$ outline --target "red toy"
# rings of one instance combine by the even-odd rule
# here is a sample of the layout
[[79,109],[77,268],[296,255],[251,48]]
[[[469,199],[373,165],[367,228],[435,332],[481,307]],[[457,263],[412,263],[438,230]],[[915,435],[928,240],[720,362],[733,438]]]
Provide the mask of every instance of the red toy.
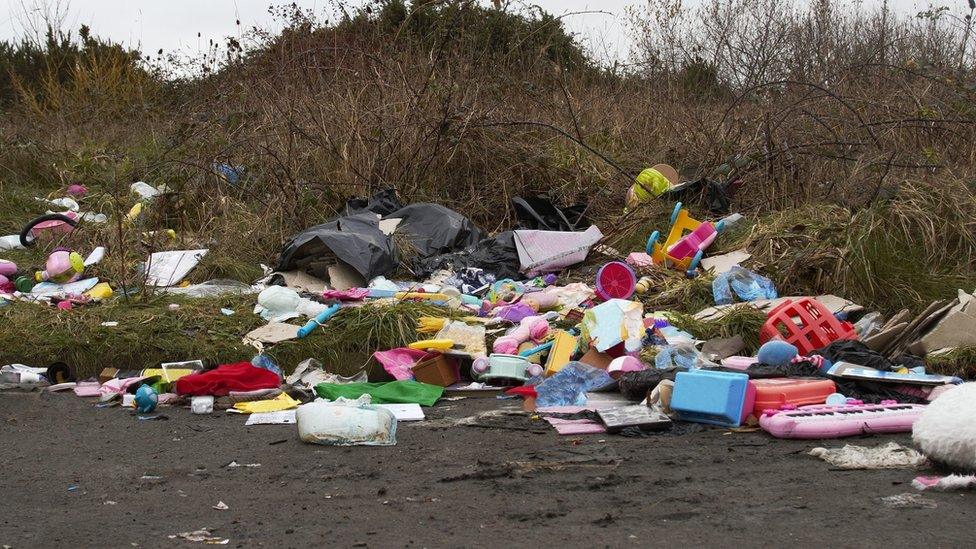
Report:
[[804,297],[795,301],[787,299],[768,313],[766,322],[760,332],[760,342],[764,343],[773,339],[781,339],[796,346],[800,355],[806,355],[836,340],[845,339],[857,339],[857,335],[852,324],[837,319],[824,305],[812,298]]
[[831,394],[837,390],[835,384],[832,380],[801,378],[772,378],[768,379],[755,379],[750,381],[756,388],[756,395],[753,413],[758,419],[766,409],[778,410],[785,405],[801,406],[817,404],[823,404]]

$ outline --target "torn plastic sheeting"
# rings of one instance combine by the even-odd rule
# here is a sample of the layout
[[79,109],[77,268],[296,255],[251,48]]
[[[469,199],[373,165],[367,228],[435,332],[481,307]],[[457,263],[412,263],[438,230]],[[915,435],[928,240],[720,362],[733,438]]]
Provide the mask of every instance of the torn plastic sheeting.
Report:
[[913,487],[919,490],[935,489],[944,491],[953,490],[971,489],[976,487],[976,475],[951,474],[946,476],[920,476],[915,478],[912,482]]
[[385,371],[398,380],[408,380],[413,379],[412,367],[429,356],[429,353],[425,351],[403,347],[404,348],[396,348],[385,351],[375,351],[372,357],[384,367]]
[[379,229],[379,220],[376,215],[370,212],[338,218],[310,228],[294,236],[283,248],[276,271],[289,271],[303,269],[316,260],[332,256],[348,264],[367,280],[393,271],[397,264],[394,258],[392,239]]
[[519,230],[514,231],[516,248],[518,253],[521,271],[529,276],[533,276],[540,273],[557,271],[585,260],[590,248],[603,238],[602,232],[595,225],[582,232]]
[[218,297],[228,295],[243,295],[257,293],[257,289],[246,283],[229,279],[217,279],[181,287],[171,287],[164,290],[166,293],[194,298],[213,297]]
[[479,268],[499,279],[507,278],[521,279],[519,257],[513,231],[505,231],[493,237],[482,240],[476,244],[462,251],[436,256],[421,260],[417,263],[415,271],[419,277],[425,277],[440,269],[448,269],[457,272],[467,268]]
[[375,193],[370,199],[358,198],[354,198],[347,200],[345,210],[346,216],[358,214],[364,212],[371,212],[381,216],[385,216],[403,207],[397,196],[395,189],[385,189]]
[[913,449],[902,446],[894,442],[890,442],[884,445],[876,447],[865,447],[848,444],[840,448],[826,448],[818,447],[811,450],[808,455],[820,458],[830,464],[841,469],[882,469],[915,468],[926,464],[927,460],[925,456]]
[[406,206],[385,216],[384,219],[400,219],[395,232],[408,235],[413,245],[423,257],[427,257],[462,250],[482,240],[485,235],[470,219],[442,205],[429,203],[418,203]]
[[29,293],[34,297],[40,298],[61,297],[65,297],[69,295],[81,295],[94,287],[99,282],[99,278],[87,278],[62,285],[47,281],[36,284]]

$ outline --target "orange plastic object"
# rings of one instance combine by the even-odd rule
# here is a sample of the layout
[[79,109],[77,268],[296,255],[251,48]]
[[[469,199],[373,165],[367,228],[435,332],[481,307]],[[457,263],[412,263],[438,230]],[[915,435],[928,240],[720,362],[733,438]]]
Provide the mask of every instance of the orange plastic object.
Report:
[[764,343],[773,339],[781,339],[796,346],[801,355],[805,355],[836,340],[843,339],[857,339],[857,334],[850,323],[836,319],[824,305],[812,298],[806,297],[794,301],[787,299],[768,313],[766,322],[760,332],[760,341]]
[[759,418],[766,409],[778,410],[784,405],[788,404],[799,406],[814,404],[824,404],[828,396],[836,392],[836,385],[832,380],[793,378],[751,379],[756,388],[756,394],[754,412],[755,417]]

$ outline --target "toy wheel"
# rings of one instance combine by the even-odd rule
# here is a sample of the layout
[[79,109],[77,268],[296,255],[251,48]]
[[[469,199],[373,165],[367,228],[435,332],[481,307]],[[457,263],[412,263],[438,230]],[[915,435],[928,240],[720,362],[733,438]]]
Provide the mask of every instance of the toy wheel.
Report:
[[716,232],[720,233],[724,231],[725,229],[725,220],[723,219],[719,221],[715,224],[715,226]]
[[694,256],[687,269],[687,274],[690,278],[694,278],[697,274],[697,270],[704,253],[701,249]]
[[646,253],[649,255],[653,255],[654,251],[654,247],[658,240],[660,235],[659,231],[653,231],[647,241],[646,248]]
[[670,225],[674,226],[682,208],[682,202],[677,202],[673,210],[670,220]]

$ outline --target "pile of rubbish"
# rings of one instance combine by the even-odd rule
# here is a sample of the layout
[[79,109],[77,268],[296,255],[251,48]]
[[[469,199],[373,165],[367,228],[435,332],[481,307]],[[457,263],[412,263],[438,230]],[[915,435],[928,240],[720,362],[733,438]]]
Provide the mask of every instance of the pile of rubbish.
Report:
[[[649,231],[645,250],[618,252],[601,243],[604,234],[583,217],[583,207],[560,208],[542,199],[515,199],[519,228],[490,236],[464,216],[438,204],[401,204],[390,190],[366,200],[350,200],[342,216],[307,229],[285,243],[276,268],[254,284],[223,281],[180,286],[207,249],[154,252],[142,267],[150,286],[189,297],[256,293],[254,312],[267,323],[243,336],[257,353],[231,364],[210,365],[186,356],[146,369],[105,368],[97,379],[76,380],[70,366],[58,363],[45,368],[3,365],[0,387],[70,392],[105,406],[122,406],[142,420],[162,419],[161,409],[187,407],[194,415],[223,411],[248,415],[247,424],[293,424],[303,442],[331,445],[395,445],[398,421],[423,421],[424,409],[446,398],[489,398],[520,401],[527,421],[545,421],[560,435],[686,433],[689,425],[763,433],[775,438],[822,439],[911,431],[933,402],[955,392],[964,379],[927,372],[926,358],[958,348],[976,347],[976,294],[960,291],[957,300],[934,303],[917,316],[905,310],[887,319],[837,296],[778,296],[775,282],[745,267],[748,251],[706,257],[709,247],[743,216],[732,215],[713,222],[696,220],[678,201],[666,232]],[[384,307],[407,301],[427,303],[440,313],[417,320],[415,341],[403,347],[370,349],[376,365],[347,378],[313,358],[297,364],[275,364],[273,346],[294,339],[330,337],[329,323],[358,307]],[[86,258],[68,249],[52,252],[45,268],[31,276],[9,262],[0,263],[0,300],[51,304],[63,309],[112,297],[111,285],[83,274],[106,253],[100,248]],[[766,318],[758,332],[708,340],[679,326],[673,311],[646,310],[642,298],[655,291],[647,274],[664,269],[695,277],[710,273],[715,306],[695,313],[695,320],[716,322],[745,307]],[[665,168],[644,170],[630,193],[629,208],[651,199],[663,200],[679,185]],[[594,277],[586,282],[560,279],[561,271],[599,257]],[[26,228],[19,241],[28,246],[32,234],[51,219]],[[756,353],[746,352],[746,339],[762,342]],[[75,226],[62,219],[54,219],[64,231]]]

